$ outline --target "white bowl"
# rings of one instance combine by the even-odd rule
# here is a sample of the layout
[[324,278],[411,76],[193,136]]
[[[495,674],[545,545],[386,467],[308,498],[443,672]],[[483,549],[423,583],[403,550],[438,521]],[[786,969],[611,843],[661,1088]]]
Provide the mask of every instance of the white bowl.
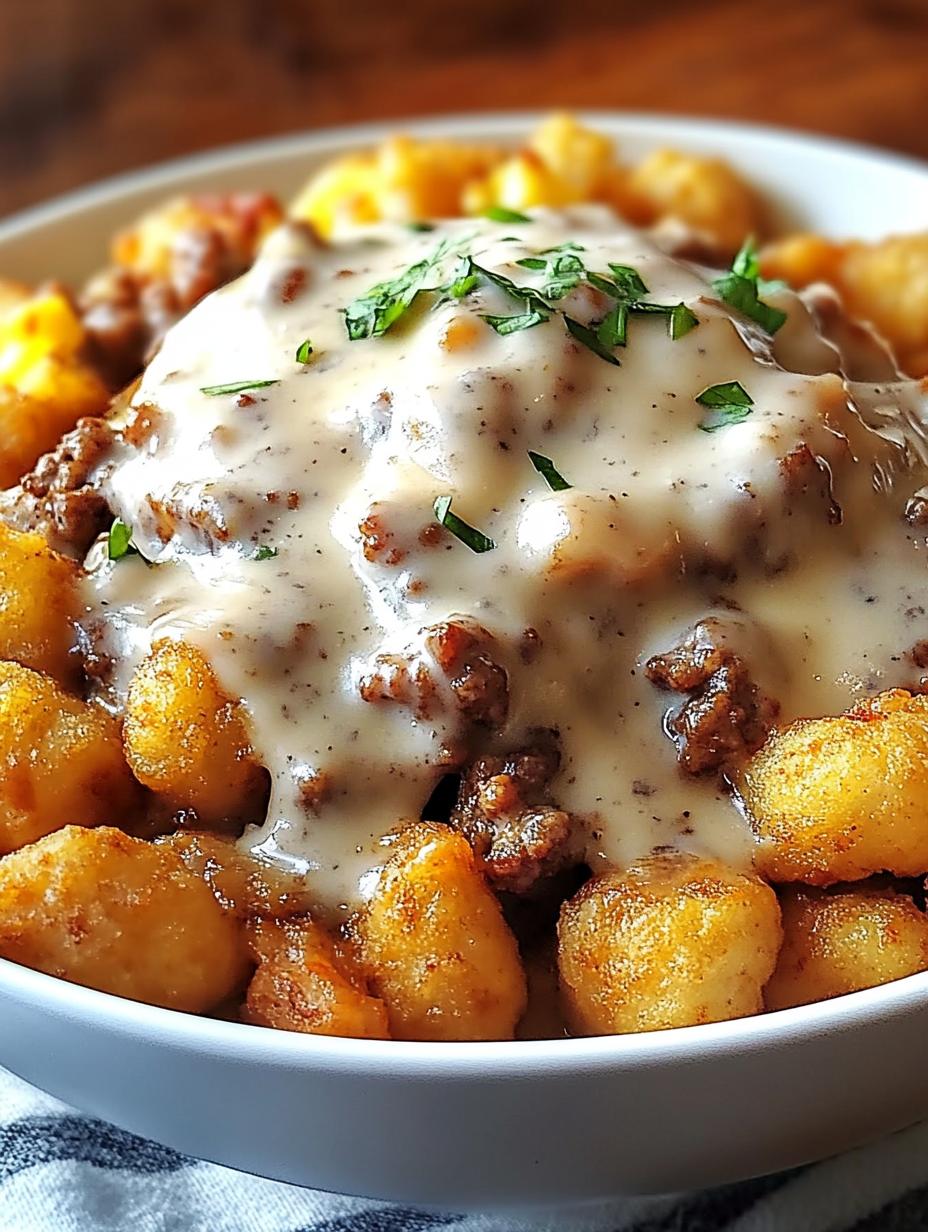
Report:
[[[638,1036],[496,1044],[383,1043],[304,1036],[188,1016],[115,998],[0,961],[0,1064],[72,1104],[181,1151],[274,1178],[349,1193],[456,1208],[519,1203],[553,1203],[709,1185],[796,1165],[858,1144],[928,1115],[928,1069],[923,1062],[928,1025],[928,973],[825,1003],[739,1021]],[[878,151],[741,125],[605,113],[587,117],[634,155],[660,144],[721,154],[743,170],[775,204],[784,222],[825,232],[869,236],[922,227],[928,214],[928,168]],[[263,187],[289,195],[322,158],[379,139],[393,124],[312,134],[224,150],[99,185],[0,224],[0,274],[31,280],[52,276],[77,280],[103,261],[108,235],[146,206],[177,190]],[[444,119],[398,126],[416,132],[517,140],[538,117],[510,115]]]

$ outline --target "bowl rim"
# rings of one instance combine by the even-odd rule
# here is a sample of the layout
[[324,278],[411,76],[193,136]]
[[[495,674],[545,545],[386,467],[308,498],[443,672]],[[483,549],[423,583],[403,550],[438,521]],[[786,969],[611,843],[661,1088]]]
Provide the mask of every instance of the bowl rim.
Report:
[[75,1017],[126,1036],[140,1036],[163,1047],[187,1049],[289,1069],[330,1069],[382,1074],[386,1070],[441,1075],[443,1080],[529,1076],[530,1072],[563,1070],[592,1072],[665,1067],[723,1052],[731,1056],[763,1049],[785,1049],[802,1040],[842,1034],[877,1019],[882,1023],[928,1008],[928,971],[819,1002],[718,1022],[648,1032],[598,1036],[504,1041],[424,1041],[376,1040],[306,1034],[199,1015],[142,1003],[68,981],[0,958],[0,998],[7,995],[40,1007],[58,1017]]
[[599,108],[538,108],[450,112],[292,131],[279,136],[223,144],[95,180],[0,217],[0,243],[15,238],[21,230],[64,220],[70,213],[102,203],[108,197],[155,189],[182,176],[218,172],[244,162],[258,166],[284,158],[363,147],[399,132],[413,136],[487,137],[530,127],[557,110],[566,110],[581,122],[614,131],[623,126],[635,129],[635,136],[661,138],[674,133],[711,141],[720,132],[774,151],[778,146],[804,150],[808,153],[874,162],[923,177],[928,171],[928,160],[871,144],[788,127],[706,116],[677,115],[661,112]]
[[[192,1048],[236,1059],[295,1069],[349,1070],[361,1074],[393,1070],[404,1074],[441,1075],[443,1079],[472,1081],[475,1076],[527,1078],[539,1070],[599,1071],[671,1065],[722,1051],[732,1055],[764,1048],[787,1048],[798,1040],[842,1033],[877,1019],[897,1018],[928,1007],[928,971],[820,1002],[719,1022],[636,1034],[485,1042],[385,1041],[303,1034],[201,1016],[134,1001],[0,959],[0,995],[32,1003],[59,1017],[77,1017],[126,1035],[141,1036],[168,1048]],[[554,108],[454,112],[297,131],[280,136],[226,144],[100,179],[0,218],[0,243],[125,196],[175,184],[177,179],[311,155],[324,155],[366,146],[398,131],[416,136],[491,137],[530,127]],[[676,134],[710,143],[728,136],[775,153],[779,149],[866,162],[928,179],[928,161],[868,144],[784,127],[709,117],[676,116],[671,113],[582,108],[570,110],[579,120],[615,133],[626,127],[637,137],[664,139]]]

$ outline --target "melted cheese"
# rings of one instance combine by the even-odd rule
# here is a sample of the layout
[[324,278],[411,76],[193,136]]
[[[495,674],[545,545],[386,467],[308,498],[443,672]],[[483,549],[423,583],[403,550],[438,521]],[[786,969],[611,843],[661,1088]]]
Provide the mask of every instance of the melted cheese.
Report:
[[[245,703],[255,750],[274,782],[268,818],[241,842],[309,874],[316,899],[331,906],[356,904],[382,858],[381,837],[402,819],[419,815],[462,732],[454,696],[432,663],[436,695],[428,709],[363,699],[359,686],[377,655],[416,653],[431,667],[423,629],[454,616],[470,617],[493,636],[491,655],[509,673],[509,714],[503,730],[470,732],[471,752],[514,749],[536,728],[557,729],[563,756],[553,798],[577,816],[589,862],[625,863],[659,845],[679,845],[743,865],[750,861],[751,834],[724,786],[711,777],[684,777],[662,724],[674,698],[647,681],[642,666],[708,614],[726,619],[758,684],[779,701],[783,720],[838,711],[865,693],[918,679],[904,652],[928,633],[924,601],[925,537],[901,519],[905,500],[924,479],[920,389],[899,379],[872,337],[826,319],[822,304],[781,290],[768,298],[790,314],[775,341],[717,300],[708,271],[673,257],[604,210],[538,213],[527,223],[449,222],[426,234],[381,227],[326,248],[298,227],[273,233],[250,273],[206,299],[170,332],[133,400],[150,422],[139,446],[122,448],[105,481],[108,494],[144,556],[111,563],[94,553],[87,585],[88,625],[116,658],[115,706],[141,656],[161,637],[182,638],[203,649],[226,689]],[[384,337],[348,341],[343,311],[352,300],[426,256],[442,241],[517,282],[540,284],[517,260],[572,240],[591,270],[616,262],[639,270],[654,303],[687,303],[699,327],[671,342],[663,316],[634,316],[616,367],[569,335],[558,315],[531,329],[500,336],[479,316],[520,310],[503,289],[486,284],[458,302],[423,296]],[[754,401],[742,423],[704,433],[696,395],[707,386],[738,380]],[[495,540],[496,549],[479,554],[434,525],[433,502],[452,495],[454,512]],[[583,324],[600,318],[609,302],[583,285],[556,306]],[[529,449],[549,457],[572,489],[553,493],[528,459]],[[790,484],[787,460],[804,445],[815,482]],[[203,387],[274,380],[245,394],[206,395]],[[329,788],[313,811],[304,803],[306,782]],[[304,366],[294,356],[307,337],[314,353]],[[453,255],[435,270],[433,284],[453,270]],[[278,554],[254,560],[259,546]]]

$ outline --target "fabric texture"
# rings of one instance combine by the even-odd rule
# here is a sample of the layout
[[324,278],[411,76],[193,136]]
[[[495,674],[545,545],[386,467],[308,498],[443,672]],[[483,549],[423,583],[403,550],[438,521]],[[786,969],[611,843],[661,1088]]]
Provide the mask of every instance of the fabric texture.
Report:
[[811,1167],[709,1191],[672,1196],[622,1200],[574,1209],[471,1215],[416,1210],[318,1192],[256,1178],[195,1160],[78,1113],[0,1069],[0,1232],[425,1232],[441,1229],[451,1232],[920,1232],[928,1228],[928,1124],[917,1126],[874,1145]]

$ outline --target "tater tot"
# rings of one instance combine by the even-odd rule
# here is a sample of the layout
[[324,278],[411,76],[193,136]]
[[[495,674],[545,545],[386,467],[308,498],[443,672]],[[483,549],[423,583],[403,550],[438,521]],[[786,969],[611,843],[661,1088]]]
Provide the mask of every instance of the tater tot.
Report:
[[29,532],[16,532],[0,522],[0,660],[12,660],[45,673],[66,684],[74,684],[80,671],[77,657],[73,654],[74,630],[72,622],[77,615],[77,567],[74,562],[53,552],[41,535]]
[[306,913],[310,909],[309,892],[305,878],[242,850],[230,839],[208,833],[183,830],[156,840],[157,844],[165,846],[176,852],[188,867],[205,881],[223,909],[243,920],[255,917],[280,918]]
[[773,970],[781,940],[780,913],[774,891],[757,877],[740,873],[711,860],[674,852],[649,857],[627,871],[594,876],[562,909],[558,927],[560,984],[568,1023],[573,1033],[587,1035],[637,1032],[708,1023],[754,1014],[762,1008],[763,987]]
[[889,889],[863,887],[829,891],[793,886],[782,889],[780,896],[784,934],[784,941],[774,973],[765,991],[765,1005],[770,1010],[810,1003],[882,984],[928,969],[928,919],[908,896]]
[[709,237],[725,252],[735,252],[747,236],[762,234],[766,228],[761,203],[753,190],[725,161],[665,149],[653,152],[632,170],[626,185],[628,195],[622,205],[640,225],[650,225],[667,218],[675,219]]
[[12,485],[32,466],[40,454],[54,447],[61,435],[72,428],[81,416],[101,414],[109,399],[109,389],[84,357],[87,333],[70,302],[58,292],[40,292],[0,314],[0,488]]
[[855,241],[836,243],[814,236],[793,236],[770,245],[762,254],[762,266],[765,276],[785,279],[797,288],[819,280],[831,283],[840,292],[847,310],[852,317],[871,323],[892,347],[903,369],[916,377],[928,374],[928,230],[908,235],[892,236],[874,243]]
[[387,1012],[382,1001],[368,994],[362,980],[322,926],[306,917],[281,922],[257,919],[248,928],[258,967],[246,993],[245,1016],[252,1024],[311,1034],[376,1039],[389,1039]]
[[12,851],[66,825],[93,826],[129,819],[138,807],[140,792],[124,760],[117,723],[104,711],[62,691],[50,678],[12,662],[0,662],[0,854]]
[[240,704],[225,694],[201,651],[184,643],[167,640],[159,642],[136,670],[129,687],[124,728],[125,755],[138,780],[157,794],[168,808],[195,814],[196,823],[207,829],[238,830],[245,822],[260,820],[264,806],[266,787],[264,773],[254,760]]
[[510,1040],[526,1003],[525,979],[514,938],[507,926],[498,903],[475,866],[473,853],[465,839],[444,825],[413,822],[403,830],[357,923],[361,958],[373,992],[386,1003],[393,1038],[417,1040]]
[[239,926],[222,912],[208,888],[172,853],[105,826],[95,831],[70,826],[0,860],[0,956],[47,973],[131,999],[190,1012],[205,1012],[242,987],[250,964]]
[[928,870],[928,696],[892,690],[843,716],[801,720],[774,734],[745,767],[736,783],[757,838],[755,865],[760,874],[776,882],[798,881],[819,885],[858,880],[881,870],[900,876],[918,876]]
[[174,197],[160,204],[137,219],[131,227],[117,234],[112,245],[112,256],[117,265],[145,278],[172,278],[178,291],[184,291],[184,269],[190,265],[189,254],[196,242],[213,242],[218,265],[225,264],[232,271],[245,268],[252,262],[261,239],[282,221],[283,213],[276,199],[265,193],[236,193]]

